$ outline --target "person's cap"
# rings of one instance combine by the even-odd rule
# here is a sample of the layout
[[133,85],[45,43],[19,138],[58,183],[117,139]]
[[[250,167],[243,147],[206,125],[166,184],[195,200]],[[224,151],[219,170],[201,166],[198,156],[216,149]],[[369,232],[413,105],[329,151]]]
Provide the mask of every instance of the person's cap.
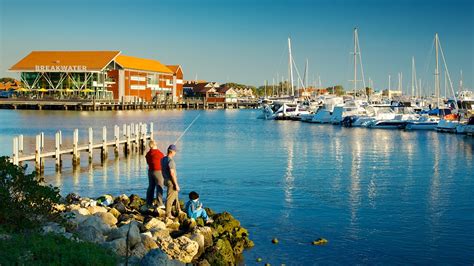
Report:
[[174,144],[170,144],[172,145],[169,145],[168,150],[175,151],[177,151],[177,149],[175,145]]

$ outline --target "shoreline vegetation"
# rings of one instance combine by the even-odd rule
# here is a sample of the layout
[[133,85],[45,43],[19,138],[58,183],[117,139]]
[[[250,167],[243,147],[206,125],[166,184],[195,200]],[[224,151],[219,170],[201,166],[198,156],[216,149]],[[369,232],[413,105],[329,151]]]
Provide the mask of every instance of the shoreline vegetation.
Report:
[[250,240],[248,231],[228,212],[214,213],[210,208],[205,209],[214,222],[207,227],[200,217],[196,221],[189,219],[183,211],[173,219],[166,218],[165,211],[159,208],[148,208],[144,200],[137,195],[104,195],[96,199],[85,198],[73,193],[61,198],[58,188],[43,183],[34,172],[27,174],[26,169],[12,164],[8,161],[8,157],[0,157],[0,265],[20,264],[79,265],[183,265],[190,263],[197,265],[230,265],[242,262],[242,254],[245,249],[253,247],[254,243]]

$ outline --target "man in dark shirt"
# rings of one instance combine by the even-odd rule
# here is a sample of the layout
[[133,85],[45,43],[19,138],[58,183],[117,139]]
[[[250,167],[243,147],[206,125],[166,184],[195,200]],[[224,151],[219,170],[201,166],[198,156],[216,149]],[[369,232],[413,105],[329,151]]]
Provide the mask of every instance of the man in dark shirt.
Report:
[[171,214],[172,207],[174,205],[178,214],[180,211],[180,207],[178,199],[178,193],[180,190],[176,170],[176,166],[174,161],[174,157],[176,153],[176,146],[172,144],[168,147],[167,154],[161,161],[162,172],[164,180],[165,185],[167,186],[166,209],[166,214],[168,218],[174,218]]
[[148,171],[148,176],[149,186],[148,186],[146,199],[147,205],[151,207],[153,204],[153,196],[156,187],[156,195],[158,203],[158,208],[165,208],[163,201],[163,192],[164,182],[161,165],[161,160],[164,156],[162,152],[158,149],[155,142],[152,139],[149,143],[150,150],[147,153],[145,157],[149,168]]

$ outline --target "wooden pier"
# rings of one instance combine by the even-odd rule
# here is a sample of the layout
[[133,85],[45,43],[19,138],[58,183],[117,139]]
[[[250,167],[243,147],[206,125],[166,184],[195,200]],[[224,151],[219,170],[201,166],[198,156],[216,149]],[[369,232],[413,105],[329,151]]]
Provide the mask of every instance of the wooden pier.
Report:
[[257,101],[231,102],[218,102],[208,101],[204,98],[194,98],[186,99],[182,102],[178,103],[156,102],[134,101],[100,100],[86,100],[82,99],[72,100],[59,100],[37,99],[20,99],[9,98],[5,99],[0,99],[0,109],[21,109],[44,110],[64,110],[87,111],[135,110],[160,109],[174,109],[178,108],[195,109],[216,109],[220,108],[224,109],[233,108],[237,109],[242,108],[257,108],[258,106]]
[[88,152],[89,163],[92,163],[94,150],[100,150],[102,163],[108,158],[108,148],[113,147],[115,156],[118,157],[121,147],[126,157],[132,152],[144,152],[147,140],[154,140],[154,133],[153,123],[148,124],[144,123],[123,124],[122,131],[119,126],[115,125],[113,129],[114,135],[114,140],[107,141],[107,129],[104,125],[102,129],[102,139],[94,143],[93,128],[88,128],[88,142],[84,145],[79,145],[79,129],[74,129],[72,139],[72,147],[63,147],[62,131],[55,132],[55,140],[54,149],[47,150],[44,146],[45,139],[43,131],[35,137],[35,150],[34,154],[25,154],[24,149],[23,134],[13,138],[13,152],[11,158],[12,164],[19,165],[23,162],[34,161],[36,171],[41,174],[44,170],[45,161],[48,157],[55,159],[56,171],[61,171],[62,161],[62,156],[67,155],[72,155],[72,167],[80,166],[80,156],[81,152]]

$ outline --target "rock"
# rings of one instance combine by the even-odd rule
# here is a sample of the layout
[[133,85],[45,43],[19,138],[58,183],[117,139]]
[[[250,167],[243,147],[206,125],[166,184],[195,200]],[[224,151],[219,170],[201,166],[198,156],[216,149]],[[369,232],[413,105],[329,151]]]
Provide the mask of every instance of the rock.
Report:
[[105,238],[101,231],[96,228],[93,226],[81,226],[77,231],[78,237],[83,240],[89,242],[97,243],[101,243],[105,241]]
[[214,223],[212,224],[212,228],[216,231],[218,235],[226,234],[230,234],[235,230],[233,229],[238,229],[239,226],[240,228],[240,222],[233,217],[233,216],[226,212],[225,212],[218,214],[214,215]]
[[183,230],[188,232],[191,231],[196,228],[197,225],[195,220],[193,219],[185,219],[182,223],[181,229],[183,229]]
[[95,228],[99,231],[104,235],[108,233],[111,229],[111,227],[103,221],[100,217],[94,216],[88,216],[80,225],[79,223],[79,228],[84,227],[91,226]]
[[112,213],[108,212],[99,212],[95,214],[94,215],[98,217],[106,224],[110,226],[114,226],[118,221],[114,216]]
[[158,248],[158,246],[157,244],[151,235],[151,233],[149,237],[147,234],[142,233],[141,236],[141,241],[143,245],[147,252],[148,251],[152,249]]
[[68,212],[75,210],[76,210],[82,207],[78,204],[68,204],[70,205],[66,205],[66,211],[70,211]]
[[230,243],[227,239],[218,239],[214,246],[209,249],[208,250],[204,256],[205,259],[212,265],[226,265],[235,264],[235,259],[231,244]]
[[107,211],[108,210],[104,207],[100,206],[89,206],[87,209],[89,210],[90,214],[94,214],[99,212],[103,212],[106,213]]
[[323,238],[319,238],[315,240],[311,243],[314,245],[324,245],[328,243],[328,240]]
[[162,229],[156,229],[158,230],[153,230],[151,231],[153,239],[157,241],[162,241],[164,239],[170,238],[170,234],[168,230]]
[[118,220],[118,222],[127,222],[131,220],[132,218],[133,220],[133,214],[121,213],[123,214],[119,215]]
[[126,213],[127,211],[126,205],[125,204],[121,202],[118,202],[116,203],[110,206],[112,207],[110,208],[114,208],[121,213]]
[[202,217],[200,217],[196,219],[196,222],[197,226],[203,227],[204,225],[205,227],[205,223]]
[[58,224],[50,222],[48,223],[42,227],[42,233],[47,234],[49,233],[62,235],[62,234],[66,233],[66,229]]
[[143,241],[143,236],[148,236],[152,238],[153,238],[153,236],[151,232],[152,231],[149,231],[141,233],[142,239]]
[[110,213],[116,218],[118,218],[121,214],[117,209],[113,208],[112,207],[109,211],[109,213]]
[[[79,209],[69,212],[63,213],[63,217],[68,221],[68,223],[74,227],[76,227],[87,219],[90,216],[82,215],[79,210]],[[85,208],[84,210],[85,210],[88,212]]]
[[80,207],[82,208],[77,209],[77,213],[82,214],[80,215],[84,215],[86,216],[91,215],[90,211],[88,209],[84,208]]
[[158,208],[157,209],[158,217],[162,218],[166,217],[166,211],[164,209]]
[[64,204],[54,204],[53,207],[55,211],[61,212],[65,212],[66,210],[66,205]]
[[79,203],[81,206],[82,207],[87,208],[91,206],[96,206],[97,204],[98,203],[94,200],[87,198],[84,198],[80,199]]
[[195,259],[199,258],[204,252],[205,250],[205,240],[203,235],[197,232],[193,234],[190,237],[191,240],[196,242],[198,245],[198,251],[194,258]]
[[78,202],[80,200],[80,196],[78,194],[74,193],[71,193],[66,196],[66,201],[67,203],[71,203]]
[[130,203],[127,205],[131,208],[135,210],[139,210],[141,206],[145,204],[145,201],[138,196],[139,195],[133,194],[130,197]]
[[148,251],[145,247],[143,243],[138,243],[131,251],[131,256],[135,256],[141,259],[142,258],[145,256]]
[[184,236],[182,236],[175,239],[168,238],[160,242],[160,248],[167,254],[172,258],[186,263],[190,263],[196,254],[198,253],[199,247],[198,243]]
[[127,254],[126,238],[119,238],[112,241],[103,243],[102,246],[111,250],[115,253],[120,256],[126,256]]
[[211,264],[205,259],[204,259],[196,263],[195,264],[195,265],[200,266],[211,266]]
[[167,229],[173,231],[179,230],[180,225],[179,222],[175,221],[177,222],[174,221],[173,222],[167,223],[166,226]]
[[194,233],[198,233],[204,236],[204,248],[206,249],[211,246],[213,245],[212,230],[210,227],[199,227],[194,230]]
[[186,264],[184,263],[176,260],[172,260],[168,255],[161,250],[159,249],[154,249],[149,252],[143,258],[140,262],[140,266],[183,266]]
[[118,228],[112,229],[108,235],[108,241],[110,241],[122,238],[127,238],[127,234],[128,234],[129,246],[132,248],[137,244],[141,242],[141,238],[139,229],[136,223],[137,222],[131,222],[130,225],[125,225]]
[[[123,204],[125,206],[127,206],[130,202],[130,200],[128,196],[124,194],[121,195],[115,198],[114,203],[119,203],[119,202]],[[121,211],[120,209],[117,210]]]
[[179,222],[179,223],[183,223],[185,219],[186,220],[187,218],[187,214],[185,212],[181,211],[180,211],[177,217]]
[[146,230],[157,229],[166,229],[166,224],[160,220],[155,218],[151,218],[151,219],[144,223],[144,226]]

